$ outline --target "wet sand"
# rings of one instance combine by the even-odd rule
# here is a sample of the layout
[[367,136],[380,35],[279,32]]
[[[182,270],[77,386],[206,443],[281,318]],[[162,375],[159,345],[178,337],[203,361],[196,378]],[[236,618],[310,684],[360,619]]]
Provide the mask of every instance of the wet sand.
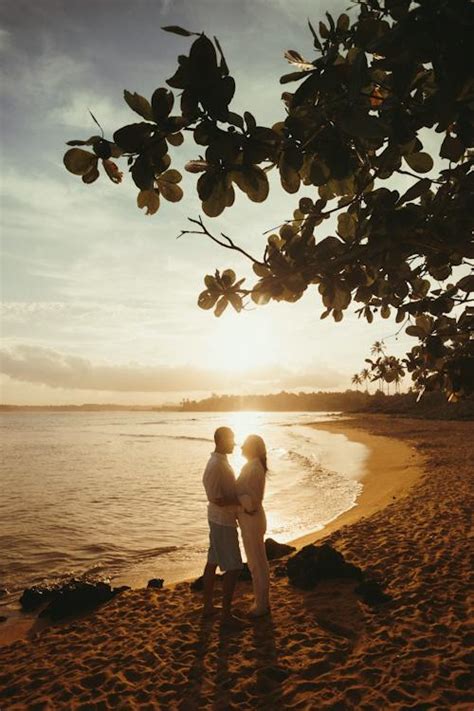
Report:
[[[6,709],[334,709],[360,709],[378,711],[388,709],[472,709],[474,705],[469,676],[474,635],[468,624],[472,620],[471,523],[473,505],[474,429],[473,422],[441,422],[366,416],[319,426],[366,443],[370,448],[363,491],[356,506],[333,521],[322,531],[299,540],[299,544],[327,541],[383,584],[392,601],[373,610],[359,601],[351,581],[329,581],[306,593],[291,586],[287,579],[274,576],[278,561],[272,564],[272,617],[249,623],[242,631],[232,634],[222,631],[218,621],[202,621],[200,594],[191,592],[186,582],[164,590],[137,589],[125,592],[92,614],[42,630],[35,638],[16,641],[0,648],[0,709]],[[244,615],[251,601],[250,583],[240,583],[235,608]]]

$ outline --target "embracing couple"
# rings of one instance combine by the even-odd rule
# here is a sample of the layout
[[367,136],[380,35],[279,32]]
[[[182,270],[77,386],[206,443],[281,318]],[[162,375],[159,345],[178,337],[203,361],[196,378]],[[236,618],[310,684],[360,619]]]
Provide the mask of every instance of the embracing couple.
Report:
[[240,572],[243,567],[237,529],[237,523],[240,528],[248,565],[252,577],[254,600],[249,616],[258,617],[269,614],[269,569],[264,542],[266,527],[266,518],[262,503],[264,495],[267,467],[265,442],[259,435],[249,435],[242,446],[242,454],[247,460],[237,479],[227,457],[235,448],[234,432],[228,427],[219,427],[214,434],[215,450],[211,455],[203,476],[203,482],[208,500],[209,544],[208,558],[204,573],[204,616],[211,616],[217,611],[212,602],[217,567],[224,572],[222,598],[222,623],[227,626],[239,626],[243,621],[232,614],[232,601],[235,588]]

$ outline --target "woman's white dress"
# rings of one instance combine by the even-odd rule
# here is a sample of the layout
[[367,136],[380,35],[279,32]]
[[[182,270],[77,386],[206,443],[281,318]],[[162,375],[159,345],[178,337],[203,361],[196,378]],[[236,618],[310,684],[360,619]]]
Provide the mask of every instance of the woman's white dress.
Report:
[[[238,519],[249,569],[251,573],[255,600],[254,611],[258,614],[266,611],[269,607],[269,567],[264,544],[264,536],[267,524],[264,508],[262,503],[265,489],[265,471],[259,459],[253,459],[245,464],[236,482],[237,493],[241,506],[238,513]],[[256,512],[252,515],[245,513],[245,509]]]

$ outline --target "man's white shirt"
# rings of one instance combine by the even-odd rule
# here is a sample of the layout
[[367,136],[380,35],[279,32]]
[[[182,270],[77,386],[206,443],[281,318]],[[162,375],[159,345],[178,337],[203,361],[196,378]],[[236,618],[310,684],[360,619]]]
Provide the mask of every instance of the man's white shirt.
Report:
[[228,461],[227,455],[216,452],[213,452],[206,466],[202,479],[209,503],[208,504],[208,520],[221,525],[237,527],[237,506],[222,506],[212,503],[212,499],[227,498],[232,498],[236,496],[235,474],[231,466]]

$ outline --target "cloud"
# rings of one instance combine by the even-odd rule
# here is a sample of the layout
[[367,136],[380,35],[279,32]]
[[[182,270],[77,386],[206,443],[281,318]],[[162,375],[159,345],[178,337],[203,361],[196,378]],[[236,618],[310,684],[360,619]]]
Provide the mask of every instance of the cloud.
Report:
[[123,392],[155,392],[236,391],[252,387],[264,389],[307,387],[322,388],[338,387],[345,382],[345,376],[326,368],[317,373],[292,372],[274,366],[249,370],[248,372],[228,373],[208,370],[187,366],[146,365],[134,362],[124,364],[94,363],[85,358],[36,345],[20,344],[0,352],[0,371],[14,380],[72,390],[89,390]]
[[8,49],[10,47],[11,41],[11,34],[5,29],[4,28],[0,28],[0,51],[4,51]]
[[100,134],[97,126],[91,123],[90,110],[96,117],[108,136],[117,128],[133,121],[134,117],[130,110],[122,100],[113,101],[107,97],[98,95],[97,92],[84,89],[70,91],[64,100],[50,111],[49,116],[54,123],[77,129],[78,138],[88,137],[87,130],[92,135]]

